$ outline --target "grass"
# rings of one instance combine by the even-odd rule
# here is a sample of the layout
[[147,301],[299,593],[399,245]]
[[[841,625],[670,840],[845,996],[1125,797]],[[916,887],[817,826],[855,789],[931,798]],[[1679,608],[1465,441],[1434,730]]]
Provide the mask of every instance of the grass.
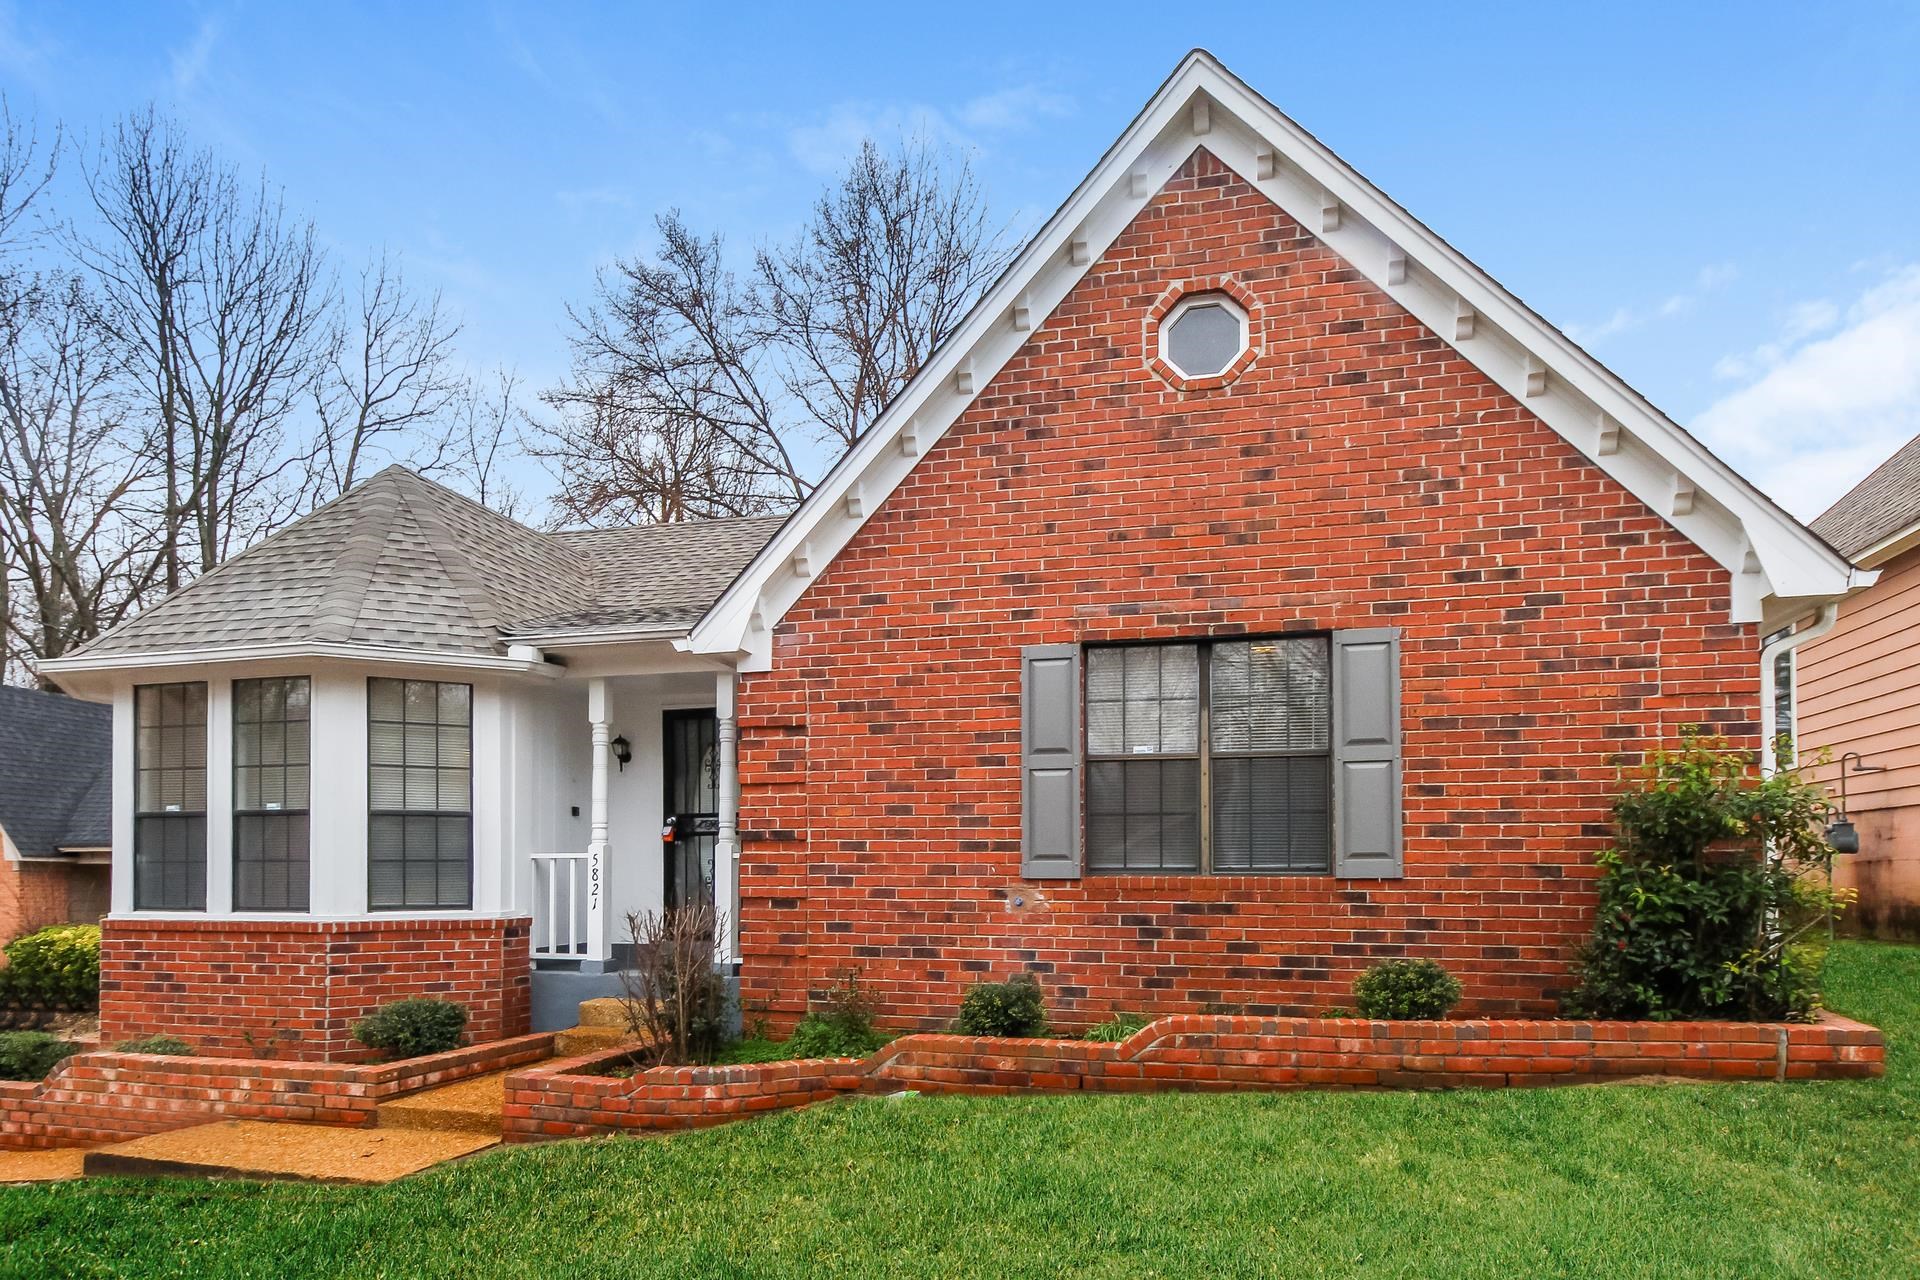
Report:
[[1912,1277],[1920,1266],[1920,949],[1855,943],[1837,949],[1830,970],[1830,1003],[1889,1032],[1891,1065],[1886,1081],[1795,1085],[1669,1085],[1445,1093],[857,1100],[671,1138],[618,1138],[505,1150],[379,1189],[183,1182],[95,1182],[0,1190],[0,1276],[350,1276],[439,1277],[1077,1276],[1692,1277]]

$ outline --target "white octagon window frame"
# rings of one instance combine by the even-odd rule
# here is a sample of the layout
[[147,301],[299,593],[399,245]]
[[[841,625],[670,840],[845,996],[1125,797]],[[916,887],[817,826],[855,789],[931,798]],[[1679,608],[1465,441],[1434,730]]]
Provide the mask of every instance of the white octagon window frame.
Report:
[[[1156,346],[1158,358],[1174,373],[1188,382],[1226,377],[1249,349],[1251,342],[1251,319],[1246,309],[1229,294],[1221,290],[1206,290],[1186,295],[1160,320],[1157,327]],[[1201,307],[1215,307],[1225,310],[1237,322],[1239,339],[1237,346],[1218,369],[1206,371],[1187,370],[1170,353],[1171,330],[1186,313]]]

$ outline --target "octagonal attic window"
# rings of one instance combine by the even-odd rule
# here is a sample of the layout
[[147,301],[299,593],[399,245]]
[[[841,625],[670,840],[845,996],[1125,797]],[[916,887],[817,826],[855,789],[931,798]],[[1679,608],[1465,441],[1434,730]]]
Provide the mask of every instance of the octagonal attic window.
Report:
[[1167,317],[1160,327],[1161,357],[1185,378],[1213,377],[1224,373],[1246,347],[1247,325],[1245,313],[1223,294],[1210,293],[1183,300]]

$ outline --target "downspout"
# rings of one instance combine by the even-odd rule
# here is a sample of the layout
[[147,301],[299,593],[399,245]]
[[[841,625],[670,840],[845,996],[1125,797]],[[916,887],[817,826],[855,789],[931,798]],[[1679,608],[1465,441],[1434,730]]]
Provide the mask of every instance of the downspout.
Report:
[[[1837,623],[1838,601],[1830,601],[1820,605],[1815,622],[1803,630],[1797,629],[1764,645],[1760,654],[1761,728],[1762,748],[1761,767],[1764,776],[1772,776],[1778,769],[1773,743],[1779,730],[1776,723],[1777,691],[1777,660],[1780,654],[1791,651],[1830,632]],[[1797,761],[1798,745],[1796,740],[1795,751]]]

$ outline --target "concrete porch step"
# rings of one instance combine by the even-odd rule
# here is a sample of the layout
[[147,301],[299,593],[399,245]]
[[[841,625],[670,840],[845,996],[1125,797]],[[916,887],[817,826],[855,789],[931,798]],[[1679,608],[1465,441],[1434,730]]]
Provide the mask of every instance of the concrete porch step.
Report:
[[623,1027],[582,1026],[555,1033],[554,1052],[555,1057],[572,1057],[638,1043]]
[[498,1144],[499,1134],[421,1130],[357,1129],[287,1123],[227,1120],[151,1135],[85,1153],[85,1176],[172,1176],[380,1184]]
[[500,1135],[506,1072],[502,1071],[441,1086],[379,1104],[377,1108],[377,1126],[383,1129],[446,1133]]

